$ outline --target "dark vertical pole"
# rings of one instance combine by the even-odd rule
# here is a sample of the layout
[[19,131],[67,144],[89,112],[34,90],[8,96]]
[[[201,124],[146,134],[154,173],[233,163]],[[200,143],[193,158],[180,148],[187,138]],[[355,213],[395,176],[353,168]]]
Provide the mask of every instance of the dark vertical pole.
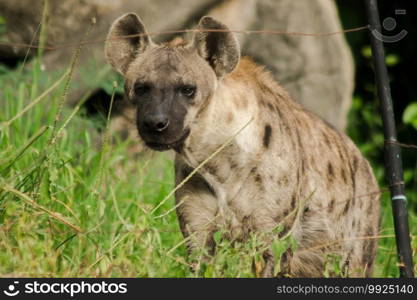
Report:
[[390,187],[397,248],[400,272],[400,276],[410,278],[414,277],[413,270],[412,253],[410,243],[410,237],[408,221],[407,204],[407,200],[404,192],[403,171],[402,166],[401,149],[397,143],[396,128],[393,109],[389,81],[388,74],[385,62],[385,55],[383,41],[373,33],[375,31],[381,34],[381,28],[377,4],[377,0],[365,0],[370,30],[370,34],[377,89],[379,98],[384,130],[385,142],[385,161],[387,177]]

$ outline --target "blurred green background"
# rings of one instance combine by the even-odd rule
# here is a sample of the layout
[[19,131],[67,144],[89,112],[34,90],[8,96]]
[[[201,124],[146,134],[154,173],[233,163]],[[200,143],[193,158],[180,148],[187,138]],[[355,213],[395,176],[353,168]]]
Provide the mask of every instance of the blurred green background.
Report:
[[[392,36],[397,34],[403,29],[408,32],[404,39],[394,43],[385,43],[386,59],[390,80],[399,141],[408,144],[417,144],[417,87],[415,66],[417,62],[416,56],[417,50],[417,30],[416,5],[415,1],[378,1],[381,23],[385,19],[390,17],[395,19],[396,27],[390,31],[383,29],[383,35]],[[351,48],[356,68],[354,97],[349,117],[348,128],[348,133],[359,146],[362,151],[372,163],[380,182],[384,182],[383,155],[383,145],[382,124],[379,111],[379,104],[376,94],[373,69],[371,62],[371,50],[367,30],[345,35]],[[417,149],[403,148],[403,154],[404,176],[410,208],[413,212],[417,213]],[[338,0],[337,3],[342,23],[344,28],[352,28],[367,24],[363,1],[348,1]],[[406,9],[406,15],[395,15],[395,9]]]

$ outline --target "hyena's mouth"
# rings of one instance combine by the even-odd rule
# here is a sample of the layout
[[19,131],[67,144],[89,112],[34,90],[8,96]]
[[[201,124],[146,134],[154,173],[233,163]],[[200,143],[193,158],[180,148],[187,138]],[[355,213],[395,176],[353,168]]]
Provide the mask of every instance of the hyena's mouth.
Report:
[[148,142],[145,142],[148,147],[154,150],[159,151],[164,151],[172,149],[179,151],[183,143],[190,133],[190,129],[188,127],[184,132],[184,133],[177,141],[169,143]]

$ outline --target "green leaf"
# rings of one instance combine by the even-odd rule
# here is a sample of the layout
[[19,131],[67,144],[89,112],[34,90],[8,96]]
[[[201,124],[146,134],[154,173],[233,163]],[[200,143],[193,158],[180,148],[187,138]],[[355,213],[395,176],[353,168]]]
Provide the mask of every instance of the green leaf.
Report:
[[366,45],[368,46],[364,46],[361,50],[362,55],[366,58],[371,58],[372,56],[372,51],[370,45]]
[[404,111],[403,116],[403,122],[412,126],[417,130],[417,102],[413,102],[409,104]]
[[204,264],[205,269],[204,272],[204,277],[206,278],[210,278],[215,277],[215,274],[213,265],[211,264],[206,265]]
[[412,169],[407,169],[405,170],[404,171],[404,181],[406,184],[411,183],[413,182],[414,178],[414,170]]
[[0,35],[4,34],[6,31],[6,21],[4,17],[0,16]]
[[399,61],[399,56],[395,54],[388,54],[385,59],[387,66],[389,66],[389,67],[397,65]]

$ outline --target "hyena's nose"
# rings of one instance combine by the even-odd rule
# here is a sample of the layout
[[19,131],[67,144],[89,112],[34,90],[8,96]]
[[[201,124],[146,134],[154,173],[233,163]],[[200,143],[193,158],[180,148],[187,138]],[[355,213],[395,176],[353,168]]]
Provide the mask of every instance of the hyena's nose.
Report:
[[168,126],[169,124],[169,120],[166,115],[160,114],[150,114],[145,117],[144,122],[145,125],[148,129],[160,132],[164,131]]

